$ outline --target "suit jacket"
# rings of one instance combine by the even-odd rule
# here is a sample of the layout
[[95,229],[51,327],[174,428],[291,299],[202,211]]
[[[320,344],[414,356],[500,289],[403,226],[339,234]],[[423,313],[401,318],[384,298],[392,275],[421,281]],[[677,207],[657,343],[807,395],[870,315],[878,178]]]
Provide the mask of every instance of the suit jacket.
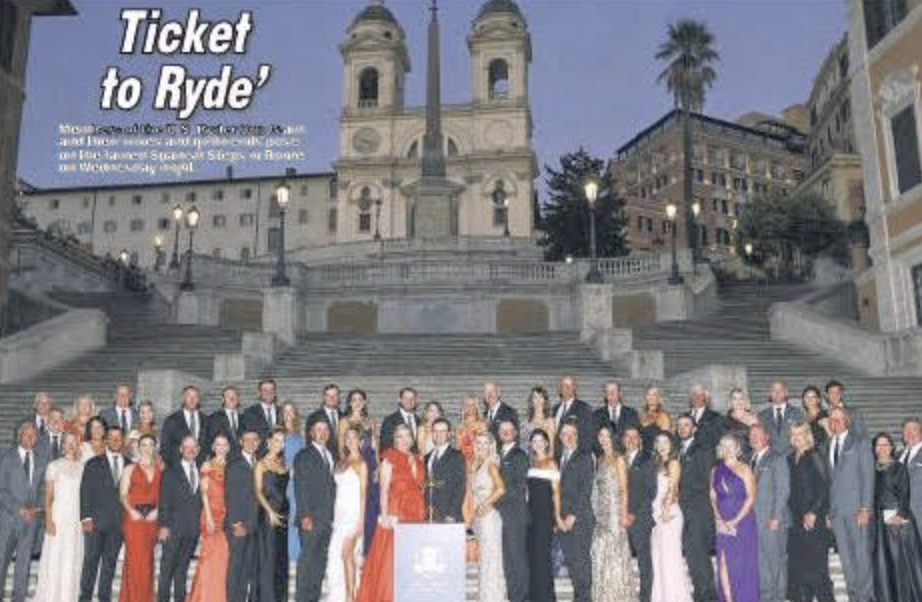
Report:
[[[652,511],[652,503],[656,496],[657,491],[656,468],[653,458],[649,453],[640,450],[635,458],[633,463],[628,465],[628,511],[635,516],[638,523],[652,526],[653,522]],[[624,459],[627,463],[627,455]]]
[[48,464],[49,463],[60,458],[63,454],[63,442],[64,432],[58,434],[58,448],[56,454],[53,448],[51,438],[51,433],[47,431],[45,435],[39,437],[35,446],[35,452],[40,453],[44,455]]
[[591,408],[588,404],[577,398],[573,400],[566,415],[557,420],[557,415],[563,402],[554,405],[553,414],[557,428],[557,443],[555,447],[558,457],[561,457],[563,446],[560,440],[560,427],[570,419],[575,418],[577,423],[578,437],[578,449],[590,454],[595,443],[596,428],[594,415]]
[[[118,413],[113,405],[100,411],[99,416],[107,426],[121,426]],[[138,424],[138,420],[137,413],[133,407],[128,407],[128,413],[130,417],[130,428],[135,428]]]
[[223,435],[228,439],[232,454],[239,453],[240,449],[239,438],[242,421],[242,412],[237,411],[237,430],[235,431],[231,426],[230,422],[224,409],[219,409],[212,413],[208,418],[207,422],[208,426],[205,447],[208,453],[210,453],[215,439],[218,435]]
[[621,448],[620,434],[629,427],[639,427],[639,419],[637,411],[633,408],[627,406],[622,402],[620,411],[617,423],[611,420],[609,407],[606,402],[593,413],[596,432],[606,426],[612,430],[613,440],[618,447]]
[[296,514],[296,524],[299,529],[301,521],[306,517],[310,517],[314,524],[314,528],[332,528],[336,487],[335,480],[328,464],[320,453],[312,443],[307,443],[305,447],[298,452],[294,460],[294,486]]
[[[463,521],[462,507],[466,489],[466,471],[464,457],[460,452],[449,445],[442,454],[441,458],[433,464],[432,469],[428,474],[439,485],[432,489],[431,502],[436,520],[445,520],[450,518],[454,523]],[[425,465],[428,472],[435,449],[425,457]],[[426,493],[428,503],[430,494]]]
[[576,524],[585,533],[587,529],[590,537],[594,528],[594,515],[591,503],[591,495],[594,478],[594,467],[591,453],[577,449],[562,469],[560,485],[560,509],[562,518],[572,515],[576,517]]
[[922,449],[909,462],[906,468],[908,474],[910,497],[910,508],[916,520],[917,526],[922,534]]
[[[91,519],[96,530],[105,532],[121,530],[123,510],[119,497],[118,485],[114,481],[108,454],[103,454],[89,460],[84,467],[80,489],[81,520]],[[123,457],[122,472],[132,462],[127,458]]]
[[701,511],[703,507],[709,515],[712,511],[710,505],[711,472],[716,462],[716,458],[708,443],[700,441],[697,435],[690,445],[686,453],[679,456],[681,467],[681,478],[679,490],[679,504],[686,517],[686,521],[693,520],[692,515],[693,511]]
[[765,451],[754,472],[757,483],[757,493],[754,506],[758,528],[762,530],[767,530],[769,522],[776,519],[780,521],[779,532],[784,533],[789,525],[789,512],[788,503],[790,492],[790,473],[786,457],[769,447]]
[[[170,467],[180,463],[180,453],[179,449],[183,439],[192,434],[186,421],[185,411],[181,408],[166,417],[162,426],[160,441],[160,453],[166,467]],[[197,462],[200,466],[207,457],[207,450],[206,446],[208,426],[205,414],[198,410],[198,441],[201,448]]]
[[504,402],[500,401],[496,409],[494,417],[492,421],[489,420],[489,410],[484,414],[485,420],[489,421],[489,427],[490,431],[497,439],[498,446],[498,432],[500,423],[504,421],[512,421],[518,430],[519,424],[519,417],[518,413],[515,409]]
[[33,449],[31,454],[32,470],[32,479],[28,480],[18,449],[18,445],[13,445],[0,456],[0,520],[19,522],[18,511],[23,507],[35,507],[44,508],[44,475],[47,464],[47,457]]
[[158,525],[170,529],[170,536],[189,537],[197,537],[199,533],[199,519],[202,509],[202,499],[200,489],[200,477],[196,469],[197,488],[193,491],[181,462],[164,470],[161,481],[158,516]]
[[830,452],[834,444],[834,437],[827,440],[820,449],[829,468],[829,482],[830,488],[829,505],[829,517],[834,518],[840,515],[845,516],[853,515],[861,508],[874,509],[875,462],[871,448],[866,440],[857,438],[850,430],[840,449],[838,464],[833,467],[829,459]]
[[[393,447],[393,439],[394,431],[399,424],[406,424],[400,409],[386,416],[381,425],[380,434],[380,445],[379,450],[382,452],[389,448]],[[415,423],[418,427],[420,423],[418,415],[414,414]],[[417,451],[416,439],[414,435],[413,446],[413,450]]]
[[[336,460],[339,456],[338,437],[337,429],[338,427],[338,421],[335,429],[329,418],[324,407],[321,407],[310,414],[305,424],[311,424],[316,416],[327,422],[330,428],[330,436],[328,439],[326,446]],[[337,420],[343,419],[343,415],[337,408],[336,412],[337,416]]]
[[771,448],[786,457],[792,450],[788,433],[791,426],[804,418],[804,412],[799,408],[797,408],[788,403],[783,414],[783,420],[780,431],[776,428],[775,421],[775,408],[771,405],[759,412],[758,417],[760,423],[766,431],[770,434],[771,440]]
[[226,513],[225,529],[230,538],[233,525],[237,523],[243,524],[249,534],[255,534],[258,525],[259,509],[255,493],[255,483],[252,468],[241,453],[229,459],[225,471],[225,499]]
[[695,436],[695,440],[703,446],[708,448],[713,451],[716,447],[727,428],[726,417],[716,412],[710,408],[706,407],[697,423],[697,428]]
[[504,520],[510,520],[505,517],[528,517],[527,494],[527,477],[530,464],[527,453],[516,444],[505,454],[501,454],[500,472],[505,484],[505,493],[498,501],[496,506]]
[[260,438],[260,446],[256,454],[260,457],[265,454],[266,446],[266,440],[273,427],[282,425],[282,420],[280,408],[276,405],[275,410],[275,425],[270,425],[267,420],[261,402],[256,402],[245,409],[240,416],[241,420],[241,430],[252,430],[258,433]]

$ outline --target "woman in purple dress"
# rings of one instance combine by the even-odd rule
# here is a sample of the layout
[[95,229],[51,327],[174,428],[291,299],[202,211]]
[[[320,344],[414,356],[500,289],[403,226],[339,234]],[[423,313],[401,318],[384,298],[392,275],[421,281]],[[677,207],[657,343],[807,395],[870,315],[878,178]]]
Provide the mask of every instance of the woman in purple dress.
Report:
[[760,592],[757,529],[753,508],[757,488],[754,476],[748,465],[740,461],[742,451],[740,443],[734,435],[725,435],[720,441],[717,451],[721,462],[713,469],[710,494],[717,532],[717,564],[718,598],[720,602],[759,602]]

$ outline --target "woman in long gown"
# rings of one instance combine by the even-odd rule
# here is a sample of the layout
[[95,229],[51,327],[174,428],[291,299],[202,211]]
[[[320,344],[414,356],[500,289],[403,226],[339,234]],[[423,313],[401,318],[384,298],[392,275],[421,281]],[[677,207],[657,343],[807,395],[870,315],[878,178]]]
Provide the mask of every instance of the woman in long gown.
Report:
[[551,453],[550,435],[542,429],[534,429],[531,434],[530,447],[532,454],[532,466],[529,470],[527,479],[530,522],[528,533],[529,567],[529,602],[556,602],[551,551],[554,527],[560,514],[560,473]]
[[493,505],[505,494],[505,487],[497,464],[496,441],[491,433],[479,433],[475,440],[475,451],[473,464],[467,480],[474,505],[474,517],[473,527],[479,546],[479,602],[506,602],[506,586],[503,565],[502,536],[502,518]]
[[124,546],[124,558],[119,602],[154,602],[154,550],[157,540],[158,526],[157,522],[161,472],[156,456],[156,440],[151,436],[145,435],[139,440],[138,461],[127,466],[122,474],[120,485],[121,501],[124,508],[123,522]]
[[908,471],[903,463],[894,461],[894,442],[887,433],[880,433],[874,439],[874,448],[877,464],[875,483],[875,541],[873,558],[876,602],[906,602],[922,600],[922,545],[910,506]]
[[[297,454],[305,445],[304,437],[301,433],[301,420],[296,407],[291,401],[286,401],[281,407],[280,411],[285,432],[285,441],[283,454],[285,465],[290,467],[294,465],[294,459]],[[297,559],[300,553],[300,531],[294,523],[295,512],[291,512],[288,529],[288,558],[290,562]],[[289,508],[295,508],[294,487],[294,478],[289,478],[286,492]]]
[[[529,395],[527,422],[522,425],[521,432],[523,446],[530,446],[532,434],[539,429],[545,432],[552,442],[556,439],[556,427],[553,415],[551,411],[547,392],[542,386],[534,386]],[[549,451],[549,456],[554,457],[553,442]]]
[[352,426],[346,429],[340,440],[342,448],[334,477],[336,484],[333,525],[328,554],[326,576],[328,595],[325,602],[353,602],[355,598],[357,579],[357,562],[362,553],[368,469],[361,452],[359,427]]
[[822,394],[818,387],[810,385],[803,390],[801,398],[803,411],[810,425],[814,441],[814,445],[817,447],[821,446],[829,437],[828,422],[828,413],[823,407],[823,399]]
[[425,518],[425,504],[422,488],[425,477],[422,461],[412,454],[413,437],[408,426],[401,424],[394,429],[394,448],[384,451],[380,468],[381,498],[381,510],[371,549],[368,555],[356,601],[361,602],[393,602],[393,552],[394,536],[393,529],[397,522],[422,522]]
[[678,491],[681,473],[681,467],[676,457],[671,437],[667,434],[661,433],[654,438],[654,454],[657,471],[657,493],[652,503],[652,510],[654,525],[651,535],[651,553],[653,569],[653,579],[651,595],[651,602],[692,602],[691,587],[682,548],[683,515],[678,503]]
[[726,432],[733,434],[741,445],[741,461],[748,464],[750,462],[752,450],[749,441],[749,432],[751,427],[759,423],[758,416],[752,412],[750,400],[741,388],[733,388],[730,393],[729,408],[727,415]]
[[637,598],[635,594],[636,586],[634,581],[628,532],[628,501],[627,466],[623,457],[617,450],[613,442],[611,428],[604,426],[598,431],[597,440],[601,452],[592,491],[591,502],[596,521],[591,546],[592,570],[592,602],[634,602]]
[[[480,413],[480,407],[478,399],[469,395],[462,398],[461,417],[456,432],[455,442],[458,449],[464,457],[465,461],[466,474],[470,472],[474,454],[474,442],[478,433],[487,431],[488,425]],[[466,491],[462,506],[462,513],[465,523],[468,527],[466,558],[467,562],[476,562],[478,557],[478,546],[477,541],[470,527],[474,519],[473,504],[468,487]]]
[[338,441],[343,441],[345,431],[350,427],[357,427],[360,434],[360,449],[367,468],[368,475],[365,498],[364,521],[364,539],[362,547],[363,554],[367,555],[370,550],[380,508],[380,489],[378,479],[378,439],[375,425],[368,415],[368,405],[366,393],[358,388],[349,392],[347,396],[347,414],[339,423],[339,434]]
[[434,444],[432,438],[432,427],[435,420],[444,417],[444,411],[441,403],[435,399],[425,404],[423,412],[422,421],[418,429],[417,438],[417,448],[423,458],[427,455],[434,449]]
[[288,521],[289,507],[286,493],[290,474],[283,457],[285,438],[284,427],[276,427],[271,433],[267,441],[267,454],[255,464],[254,473],[256,499],[260,507],[258,533],[258,550],[260,561],[258,582],[259,602],[285,602],[288,598],[288,578],[289,574],[288,551]]
[[829,478],[826,459],[815,450],[811,423],[805,419],[790,428],[790,439],[793,451],[788,458],[790,470],[790,490],[789,505],[792,521],[788,534],[788,596],[792,602],[830,602],[835,602],[833,588],[829,573],[828,551],[831,535],[827,527],[827,517],[829,505]]
[[712,471],[710,495],[717,533],[716,537],[718,598],[722,602],[760,602],[760,589],[757,528],[753,509],[756,493],[756,483],[754,475],[748,465],[740,460],[742,452],[740,443],[734,435],[728,434],[722,437],[717,449],[720,462]]
[[186,602],[226,602],[226,577],[228,568],[229,554],[228,542],[224,530],[224,521],[226,517],[225,494],[225,471],[230,445],[225,435],[219,434],[215,437],[212,447],[214,456],[204,464],[200,471],[200,490],[203,500],[203,508],[200,519],[200,528],[201,540],[198,562],[191,592]]
[[661,391],[657,386],[648,386],[644,394],[644,409],[640,414],[639,418],[643,449],[648,450],[654,449],[654,443],[658,434],[672,432],[672,417],[664,406]]
[[74,432],[66,432],[63,436],[61,448],[63,452],[62,457],[48,464],[45,475],[45,532],[36,588],[33,602],[56,602],[77,600],[79,593],[84,541],[80,520],[80,488],[83,466],[79,458],[79,438]]

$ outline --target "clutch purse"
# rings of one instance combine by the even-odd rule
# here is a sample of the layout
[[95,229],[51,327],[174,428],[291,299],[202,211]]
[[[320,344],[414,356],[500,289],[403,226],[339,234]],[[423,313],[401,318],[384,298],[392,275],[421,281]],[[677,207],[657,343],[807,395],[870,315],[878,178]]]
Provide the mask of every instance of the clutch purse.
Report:
[[140,504],[135,506],[135,510],[144,517],[146,518],[149,514],[155,510],[156,505],[152,504]]

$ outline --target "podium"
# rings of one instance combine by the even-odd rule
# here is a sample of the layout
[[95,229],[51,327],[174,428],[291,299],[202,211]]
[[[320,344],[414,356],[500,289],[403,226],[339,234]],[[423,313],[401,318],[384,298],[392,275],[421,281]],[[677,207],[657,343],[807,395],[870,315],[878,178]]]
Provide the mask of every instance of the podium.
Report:
[[463,523],[398,523],[395,528],[394,551],[394,602],[464,602],[466,598],[466,561],[465,557],[466,531]]

